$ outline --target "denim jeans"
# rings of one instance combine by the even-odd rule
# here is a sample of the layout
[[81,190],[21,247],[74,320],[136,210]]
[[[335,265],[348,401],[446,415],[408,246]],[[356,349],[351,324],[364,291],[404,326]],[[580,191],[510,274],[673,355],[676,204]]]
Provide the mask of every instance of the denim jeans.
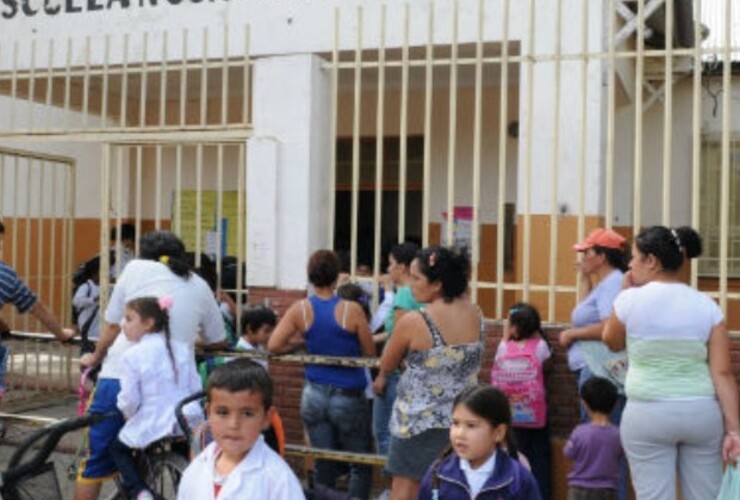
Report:
[[[618,487],[618,500],[628,500],[628,495],[629,483],[628,468],[626,456],[623,456],[620,462],[620,475]],[[620,427],[622,416],[626,403],[626,396],[620,395],[610,415],[610,420],[615,426]],[[581,370],[577,372],[579,396],[581,387],[585,384],[585,382],[594,376],[586,365]],[[580,403],[581,419],[582,423],[589,422],[588,414],[582,402]]]
[[384,392],[380,396],[376,395],[373,401],[372,426],[375,440],[377,453],[387,456],[390,438],[389,426],[393,405],[396,398],[396,388],[401,375],[397,370],[387,375],[387,380]]
[[118,439],[115,439],[109,448],[109,452],[118,469],[121,474],[122,482],[129,499],[135,499],[138,494],[147,488],[138,471],[137,466],[132,454],[132,449],[127,446]]
[[[368,401],[364,394],[364,389],[349,390],[321,384],[312,383],[307,381],[302,393],[301,406],[301,417],[312,446],[318,448],[365,453],[370,450],[370,437],[368,417]],[[349,489],[349,498],[365,500],[369,498],[372,478],[370,466],[355,464],[350,464]],[[340,474],[339,463],[326,460],[317,460],[315,464],[314,482],[334,489],[337,478]]]

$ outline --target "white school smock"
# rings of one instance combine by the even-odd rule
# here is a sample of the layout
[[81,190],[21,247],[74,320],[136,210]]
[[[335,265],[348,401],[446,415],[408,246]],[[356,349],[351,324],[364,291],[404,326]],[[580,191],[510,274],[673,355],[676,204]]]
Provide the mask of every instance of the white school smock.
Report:
[[[263,437],[259,436],[249,452],[225,479],[217,500],[296,500],[305,499],[302,487],[292,470],[281,457],[265,444]],[[177,500],[214,500],[215,461],[220,451],[216,442],[211,442],[190,464],[185,471],[179,484]]]
[[[190,349],[181,342],[174,341],[170,342],[177,367],[177,378],[166,345],[164,333],[146,334],[122,354],[120,375],[121,388],[117,400],[117,406],[127,420],[119,435],[119,439],[128,446],[134,448],[143,448],[155,441],[168,436],[181,434],[175,415],[175,407],[183,399],[201,390],[201,382]],[[198,414],[197,407],[191,407],[185,412],[187,416]]]

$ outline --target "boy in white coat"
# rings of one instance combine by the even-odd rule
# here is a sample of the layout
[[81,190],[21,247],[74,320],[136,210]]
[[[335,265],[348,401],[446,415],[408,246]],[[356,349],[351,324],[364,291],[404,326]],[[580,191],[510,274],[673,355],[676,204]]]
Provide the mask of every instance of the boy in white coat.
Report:
[[300,483],[286,462],[265,444],[261,433],[270,421],[273,387],[269,374],[263,367],[249,359],[239,359],[216,367],[209,377],[207,389],[207,417],[214,439],[193,461],[184,472],[179,486],[178,500],[292,500],[305,498]]

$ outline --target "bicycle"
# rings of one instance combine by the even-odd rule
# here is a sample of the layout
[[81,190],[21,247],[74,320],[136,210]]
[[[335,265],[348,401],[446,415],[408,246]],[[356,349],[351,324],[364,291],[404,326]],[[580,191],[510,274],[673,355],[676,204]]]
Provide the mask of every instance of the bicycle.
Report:
[[[4,500],[35,500],[42,498],[49,500],[63,499],[59,482],[53,462],[47,460],[65,434],[87,427],[110,417],[113,414],[94,414],[72,419],[68,419],[34,431],[21,443],[12,455],[6,470],[0,473],[0,497]],[[41,443],[40,449],[28,460],[22,461],[27,453],[36,443]]]

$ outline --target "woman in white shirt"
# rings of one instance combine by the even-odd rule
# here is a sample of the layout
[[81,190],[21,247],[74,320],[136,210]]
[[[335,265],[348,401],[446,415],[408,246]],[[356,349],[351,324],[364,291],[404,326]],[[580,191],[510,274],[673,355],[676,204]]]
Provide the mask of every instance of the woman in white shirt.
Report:
[[625,385],[627,403],[622,419],[621,438],[628,459],[638,500],[674,500],[677,470],[683,500],[703,500],[717,497],[722,471],[722,460],[735,460],[740,454],[740,420],[738,416],[738,395],[729,354],[729,338],[722,311],[708,296],[688,286],[680,280],[679,271],[686,259],[701,255],[701,240],[697,232],[688,227],[673,229],[655,226],[642,231],[635,240],[629,272],[625,281],[634,287],[625,290],[617,297],[612,314],[604,330],[603,339],[613,351],[627,348],[629,364]]

